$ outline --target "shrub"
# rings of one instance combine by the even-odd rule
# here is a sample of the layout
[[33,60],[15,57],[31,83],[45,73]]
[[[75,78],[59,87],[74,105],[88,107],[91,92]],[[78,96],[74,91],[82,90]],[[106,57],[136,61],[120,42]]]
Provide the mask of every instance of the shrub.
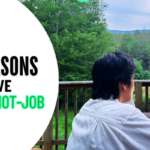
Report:
[[143,66],[142,68],[141,62],[136,59],[134,59],[134,60],[136,64],[136,65],[135,77],[137,77],[134,79],[143,79]]
[[135,73],[134,79],[140,79],[140,74],[139,73]]
[[150,79],[150,72],[148,71],[144,71],[143,74],[143,79]]

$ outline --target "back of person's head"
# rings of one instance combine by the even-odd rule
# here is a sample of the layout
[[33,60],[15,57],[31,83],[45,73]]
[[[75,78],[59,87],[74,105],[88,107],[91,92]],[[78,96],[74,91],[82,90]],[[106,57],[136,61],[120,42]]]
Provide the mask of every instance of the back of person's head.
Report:
[[98,59],[97,60],[94,65],[92,70],[93,86],[92,99],[99,99],[97,98],[109,99],[111,95],[113,95],[113,99],[115,99],[119,97],[119,82],[123,82],[128,87],[130,87],[131,83],[131,79],[133,76],[134,72],[136,69],[136,65],[133,59],[128,55],[120,51],[115,51],[117,52],[111,52],[106,54]]

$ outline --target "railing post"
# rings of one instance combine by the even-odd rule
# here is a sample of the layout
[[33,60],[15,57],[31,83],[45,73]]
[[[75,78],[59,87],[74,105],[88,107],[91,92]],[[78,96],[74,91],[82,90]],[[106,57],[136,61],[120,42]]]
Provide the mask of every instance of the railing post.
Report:
[[[56,121],[56,123],[55,130],[56,128],[55,133],[55,139],[58,140],[58,131],[59,117],[59,93],[58,91],[57,104],[56,102],[55,115],[56,120],[55,118]],[[56,145],[56,150],[58,150],[58,145]]]
[[75,88],[74,91],[74,118],[76,116],[77,112],[77,88]]
[[148,105],[148,86],[146,86],[146,91],[145,89],[146,93],[146,112],[148,112],[149,108],[148,107],[149,103]]
[[135,85],[135,91],[136,103],[136,107],[140,109],[142,111],[143,111],[142,102],[142,82],[137,82]]
[[87,103],[86,102],[86,88],[83,88],[83,104]]
[[[44,138],[44,150],[52,150],[52,118],[51,120],[46,130],[45,129]],[[53,116],[52,115],[52,117],[53,117]]]
[[[68,137],[68,89],[69,88],[65,89],[65,138],[67,141]],[[67,146],[65,143],[65,150]]]
[[[43,150],[43,146],[41,144],[40,146],[41,150]],[[43,140],[43,134],[40,139],[41,140]]]

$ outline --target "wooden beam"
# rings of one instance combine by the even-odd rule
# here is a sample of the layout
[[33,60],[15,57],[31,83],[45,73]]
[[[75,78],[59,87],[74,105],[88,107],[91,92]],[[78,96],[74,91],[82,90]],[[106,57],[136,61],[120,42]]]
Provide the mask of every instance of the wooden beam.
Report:
[[142,83],[140,82],[136,83],[135,84],[135,93],[136,103],[136,107],[140,109],[142,111],[143,111],[142,102]]
[[52,140],[52,145],[66,145],[68,141],[69,140]]
[[44,150],[52,150],[52,118],[51,120],[46,130],[45,129],[44,138]]

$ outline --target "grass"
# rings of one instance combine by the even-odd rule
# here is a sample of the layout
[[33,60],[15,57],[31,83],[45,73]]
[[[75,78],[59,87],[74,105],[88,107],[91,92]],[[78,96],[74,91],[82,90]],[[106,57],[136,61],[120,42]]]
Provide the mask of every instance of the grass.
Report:
[[[59,118],[58,127],[59,125],[58,134],[59,132],[58,136],[58,139],[65,139],[65,110],[60,110],[59,113]],[[73,108],[70,108],[68,111],[68,139],[70,135],[72,130],[72,124],[74,116],[74,113]],[[53,139],[55,139],[55,114],[54,112],[53,119]],[[64,150],[64,145],[59,145],[59,150]],[[55,150],[55,146],[53,146],[53,150]]]
[[[64,130],[65,132],[65,111],[64,110],[60,110],[59,113],[59,123],[58,121],[59,130],[58,128],[59,135],[58,139],[64,139],[65,135]],[[70,135],[72,128],[73,127],[71,127],[74,116],[74,112],[71,110],[69,110],[68,113],[68,134]],[[53,119],[53,139],[55,139],[55,114],[54,112]]]
[[[58,125],[59,127],[58,131],[59,135],[58,133],[58,139],[64,139],[65,137],[65,110],[59,110],[59,120]],[[72,122],[74,117],[74,113],[73,108],[70,108],[68,111],[68,139],[70,135],[72,130]],[[53,139],[55,139],[55,112],[53,115]],[[59,150],[64,150],[64,145],[59,145]],[[34,146],[34,148],[40,148],[40,146]],[[55,150],[55,146],[53,146],[53,150]]]

